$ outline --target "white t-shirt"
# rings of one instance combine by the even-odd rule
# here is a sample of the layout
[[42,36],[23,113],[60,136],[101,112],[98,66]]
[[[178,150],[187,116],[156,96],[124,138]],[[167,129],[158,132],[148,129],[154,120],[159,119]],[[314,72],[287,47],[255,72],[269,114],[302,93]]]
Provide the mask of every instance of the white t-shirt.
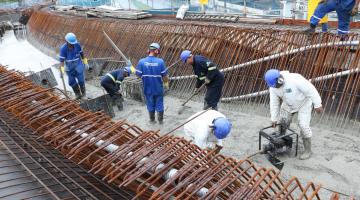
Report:
[[[188,123],[184,125],[184,131],[186,136],[190,137],[196,145],[203,149],[209,148],[211,149],[215,148],[215,144],[222,146],[222,141],[221,139],[217,139],[213,133],[212,128],[209,127],[214,124],[213,123],[214,119],[221,117],[225,117],[224,115],[217,111],[213,110],[209,110],[204,113]],[[198,115],[204,111],[200,111],[188,118],[188,120]]]

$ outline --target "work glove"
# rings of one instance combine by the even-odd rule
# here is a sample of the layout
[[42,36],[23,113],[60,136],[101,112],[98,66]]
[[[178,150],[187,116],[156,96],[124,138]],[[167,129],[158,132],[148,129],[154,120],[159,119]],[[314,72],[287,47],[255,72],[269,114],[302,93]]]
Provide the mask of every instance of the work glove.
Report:
[[59,71],[60,69],[60,78],[64,78],[65,68],[63,65],[61,65]]
[[218,154],[221,150],[223,147],[217,144],[215,146],[215,154]]
[[85,66],[86,69],[91,73],[93,71],[93,67],[91,66],[89,66],[88,61],[88,59],[87,58],[83,58],[82,61]]
[[317,107],[319,108],[315,108],[315,111],[318,113],[322,113],[324,111],[323,107]]
[[354,6],[350,12],[351,17],[352,16],[355,16],[358,12],[358,7],[356,6]]
[[169,82],[164,82],[163,85],[165,89],[165,90],[169,90]]
[[208,84],[212,81],[210,79],[206,78],[205,79],[205,84]]
[[275,121],[271,123],[271,125],[274,129],[276,127],[277,123],[277,121]]

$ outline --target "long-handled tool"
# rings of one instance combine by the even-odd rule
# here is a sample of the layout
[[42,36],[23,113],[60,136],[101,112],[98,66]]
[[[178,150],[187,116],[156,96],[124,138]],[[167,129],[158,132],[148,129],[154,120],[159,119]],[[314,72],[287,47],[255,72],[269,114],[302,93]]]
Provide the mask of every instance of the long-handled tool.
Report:
[[64,72],[64,66],[60,66],[59,71],[60,69],[60,77],[62,81],[65,94],[67,94],[66,85],[65,86]]
[[126,57],[123,53],[116,45],[113,41],[104,30],[102,30],[105,36],[105,37],[112,46],[117,52],[126,62],[131,64],[132,66],[131,61],[131,60]]
[[168,70],[173,67],[182,60],[180,59],[178,60],[172,64],[168,67],[167,66],[167,70]]
[[186,107],[185,108],[186,103],[187,103],[196,95],[205,87],[205,84],[203,84],[198,90],[198,91],[194,93],[183,103],[181,105],[180,109],[178,110],[178,114],[182,114]]

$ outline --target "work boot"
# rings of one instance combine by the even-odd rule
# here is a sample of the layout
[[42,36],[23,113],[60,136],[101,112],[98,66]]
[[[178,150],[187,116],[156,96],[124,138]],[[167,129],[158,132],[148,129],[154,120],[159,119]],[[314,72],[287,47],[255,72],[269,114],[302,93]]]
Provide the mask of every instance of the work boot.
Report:
[[164,112],[158,112],[158,118],[159,124],[163,124],[163,120]]
[[79,86],[77,85],[76,85],[73,87],[72,88],[75,94],[75,99],[77,100],[81,99],[81,95]]
[[307,34],[310,34],[315,33],[316,27],[316,25],[314,25],[310,24],[310,27],[304,31],[306,35]]
[[86,92],[85,85],[86,84],[80,86],[81,96],[81,97],[85,97],[86,96]]
[[149,112],[150,122],[151,123],[156,123],[155,118],[155,112]]
[[116,101],[116,105],[117,105],[119,111],[122,111],[123,109],[123,101],[124,101],[121,95],[119,95]]
[[310,158],[312,154],[311,147],[311,137],[309,138],[303,138],[303,142],[305,150],[303,153],[303,154],[300,155],[300,160],[305,160]]

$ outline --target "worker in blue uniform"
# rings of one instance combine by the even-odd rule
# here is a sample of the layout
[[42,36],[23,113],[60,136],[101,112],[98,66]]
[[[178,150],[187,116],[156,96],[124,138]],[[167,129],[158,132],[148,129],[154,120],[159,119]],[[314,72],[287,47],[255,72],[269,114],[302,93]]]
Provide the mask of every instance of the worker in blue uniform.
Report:
[[161,125],[163,123],[164,111],[164,105],[163,101],[164,93],[164,87],[167,88],[169,87],[169,82],[168,73],[164,63],[163,59],[157,57],[160,53],[160,45],[157,43],[151,43],[148,50],[148,55],[146,58],[142,58],[137,65],[136,70],[136,75],[142,78],[143,86],[143,90],[146,101],[147,109],[149,113],[150,121],[151,123],[155,123],[155,110],[158,114],[158,120]]
[[334,11],[336,11],[338,16],[338,27],[337,31],[339,35],[343,37],[344,36],[349,33],[350,25],[350,20],[351,16],[353,16],[357,14],[358,10],[359,0],[321,0],[318,5],[315,11],[310,20],[310,27],[304,31],[307,33],[314,33],[317,25],[322,18],[328,13]]
[[127,66],[126,68],[120,69],[115,70],[108,73],[103,77],[101,81],[101,85],[106,91],[110,96],[112,100],[112,104],[117,106],[119,111],[123,111],[123,100],[124,102],[122,95],[119,91],[120,90],[120,86],[125,77],[127,77],[132,73],[134,73],[135,69],[131,66]]
[[80,99],[86,96],[85,84],[84,73],[84,69],[87,68],[90,72],[92,69],[88,64],[87,58],[85,57],[81,47],[76,38],[75,34],[71,33],[67,33],[65,37],[66,43],[61,46],[60,51],[59,59],[61,63],[60,68],[61,74],[61,78],[63,78],[63,73],[66,72],[68,79],[68,83],[72,88],[75,94],[76,99]]
[[222,90],[224,83],[224,77],[223,73],[219,71],[218,67],[212,61],[205,57],[200,55],[192,55],[191,51],[185,50],[181,53],[180,57],[183,62],[193,66],[193,70],[197,78],[195,93],[200,93],[199,89],[202,84],[205,84],[207,88],[207,91],[205,96],[204,109],[205,110],[211,107],[212,109],[217,110],[217,105],[221,97]]

